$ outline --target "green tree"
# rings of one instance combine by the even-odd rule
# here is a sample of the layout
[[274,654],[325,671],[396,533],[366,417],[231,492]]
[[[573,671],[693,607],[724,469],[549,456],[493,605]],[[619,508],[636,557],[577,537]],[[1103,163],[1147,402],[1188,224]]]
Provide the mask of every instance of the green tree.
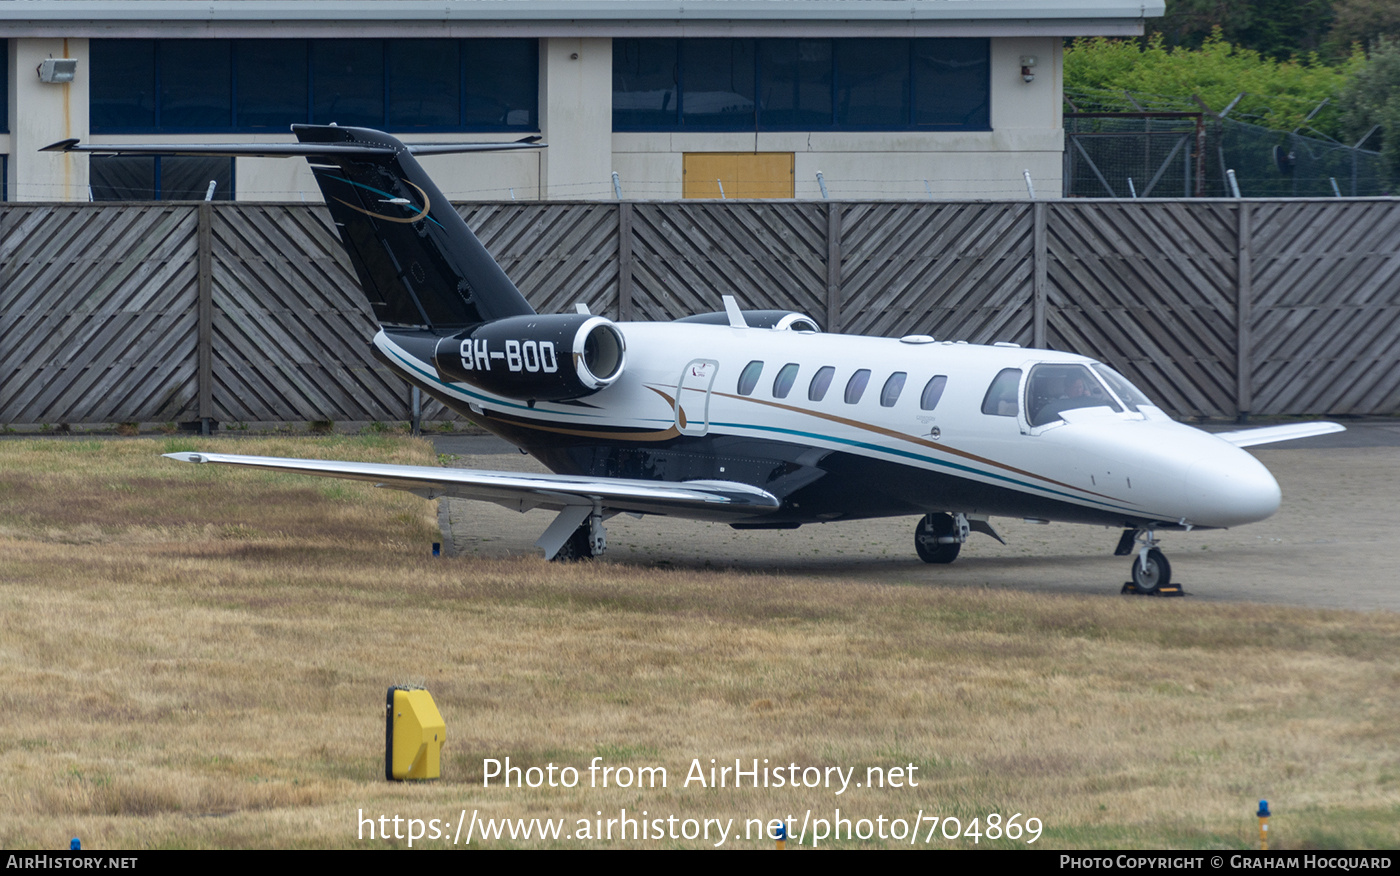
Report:
[[[1196,108],[1191,96],[1198,95],[1213,111],[1220,112],[1240,94],[1245,94],[1231,114],[1277,130],[1292,130],[1304,125],[1306,117],[1325,100],[1334,101],[1346,84],[1348,76],[1365,62],[1359,53],[1338,65],[1326,65],[1314,55],[1280,62],[1251,49],[1235,47],[1217,31],[1206,38],[1199,49],[1168,48],[1160,34],[1143,41],[1099,38],[1075,40],[1065,51],[1065,88],[1068,95],[1090,95],[1123,104],[1122,92],[1167,98],[1167,104],[1181,109]],[[1305,124],[1331,136],[1338,136],[1337,111],[1330,105]]]
[[1374,44],[1379,37],[1400,38],[1400,4],[1392,0],[1338,0],[1335,7],[1335,21],[1327,40],[1328,49],[1333,55],[1349,53],[1355,45],[1365,46]]
[[[1378,126],[1382,153],[1389,167],[1392,179],[1400,180],[1400,41],[1381,37],[1373,46],[1368,58],[1353,75],[1339,98],[1339,121],[1344,135],[1353,143],[1368,135]],[[1367,138],[1366,148],[1375,148],[1374,135]]]
[[[1166,46],[1201,48],[1218,29],[1223,39],[1234,45],[1256,51],[1265,57],[1280,61],[1318,51],[1323,48],[1333,19],[1334,0],[1166,0],[1165,14],[1160,18],[1149,21],[1147,27],[1149,37],[1160,33]],[[1336,0],[1336,2],[1368,2],[1394,5],[1394,0]]]

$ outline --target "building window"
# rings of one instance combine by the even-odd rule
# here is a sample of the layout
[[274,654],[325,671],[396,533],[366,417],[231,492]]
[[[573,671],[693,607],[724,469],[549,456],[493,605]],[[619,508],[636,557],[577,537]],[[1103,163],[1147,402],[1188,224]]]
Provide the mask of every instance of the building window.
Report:
[[216,183],[213,200],[233,200],[233,158],[170,156],[162,157],[93,155],[90,164],[90,187],[93,201],[204,200],[211,180]]
[[521,39],[415,40],[371,39],[279,40],[91,40],[91,126],[93,133],[249,131],[280,130],[296,123],[359,125],[398,131],[538,131],[538,41]]
[[[8,42],[0,38],[0,133],[8,132]],[[1,186],[4,181],[0,181]]]
[[619,39],[614,41],[613,128],[617,131],[735,131],[740,130],[961,131],[990,130],[990,42],[984,38],[958,39]]

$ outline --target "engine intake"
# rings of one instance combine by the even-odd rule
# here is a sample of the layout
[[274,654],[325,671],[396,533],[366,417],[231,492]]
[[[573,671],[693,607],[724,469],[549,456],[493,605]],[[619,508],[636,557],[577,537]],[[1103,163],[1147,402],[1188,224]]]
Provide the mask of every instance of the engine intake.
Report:
[[432,361],[442,379],[463,382],[495,394],[525,401],[564,401],[588,396],[614,383],[624,371],[626,356],[624,337],[616,325],[604,317],[584,314],[553,314],[509,317],[485,323],[437,342]]

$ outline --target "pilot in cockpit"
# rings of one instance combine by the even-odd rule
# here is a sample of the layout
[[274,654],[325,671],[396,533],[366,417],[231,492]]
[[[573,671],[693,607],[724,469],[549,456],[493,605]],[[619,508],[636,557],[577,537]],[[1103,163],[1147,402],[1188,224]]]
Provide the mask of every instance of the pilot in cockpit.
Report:
[[1098,383],[1088,376],[1081,366],[1042,366],[1032,373],[1031,397],[1036,405],[1031,421],[1033,425],[1040,425],[1059,419],[1064,411],[1088,407],[1106,405],[1118,409]]

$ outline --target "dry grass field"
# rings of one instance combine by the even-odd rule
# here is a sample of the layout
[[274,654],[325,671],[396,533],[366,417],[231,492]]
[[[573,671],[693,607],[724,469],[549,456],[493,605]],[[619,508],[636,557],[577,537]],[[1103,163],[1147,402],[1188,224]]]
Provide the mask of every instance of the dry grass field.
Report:
[[[89,848],[407,846],[408,838],[367,838],[362,818],[438,819],[448,838],[416,838],[414,845],[449,846],[459,817],[563,819],[565,839],[473,840],[472,846],[712,847],[718,838],[670,838],[689,819],[734,819],[725,847],[767,847],[767,840],[744,837],[748,819],[807,818],[809,847],[822,819],[905,820],[952,816],[985,832],[988,814],[1040,819],[1039,848],[1250,848],[1257,840],[1254,805],[1269,798],[1275,848],[1396,847],[1400,838],[1400,615],[946,586],[885,573],[878,581],[771,572],[652,568],[641,562],[552,565],[535,558],[431,558],[428,545],[438,537],[433,503],[365,485],[168,462],[159,453],[197,448],[192,439],[0,441],[0,846],[60,849],[75,835]],[[420,785],[383,781],[384,689],[403,682],[427,685],[448,723],[442,780]],[[918,787],[706,788],[684,782],[693,759],[709,760],[850,770],[905,768]],[[430,463],[432,446],[405,437],[238,440],[236,452]],[[483,788],[483,759],[510,757],[512,765],[575,767],[577,788]],[[667,832],[663,838],[580,839],[578,820],[618,819],[622,810]],[[618,768],[665,767],[668,787],[589,788],[591,762]],[[1023,847],[1025,839],[946,839],[941,822],[929,847]],[[830,847],[909,845],[910,840],[844,838]],[[198,448],[233,450],[233,441],[201,439]]]

